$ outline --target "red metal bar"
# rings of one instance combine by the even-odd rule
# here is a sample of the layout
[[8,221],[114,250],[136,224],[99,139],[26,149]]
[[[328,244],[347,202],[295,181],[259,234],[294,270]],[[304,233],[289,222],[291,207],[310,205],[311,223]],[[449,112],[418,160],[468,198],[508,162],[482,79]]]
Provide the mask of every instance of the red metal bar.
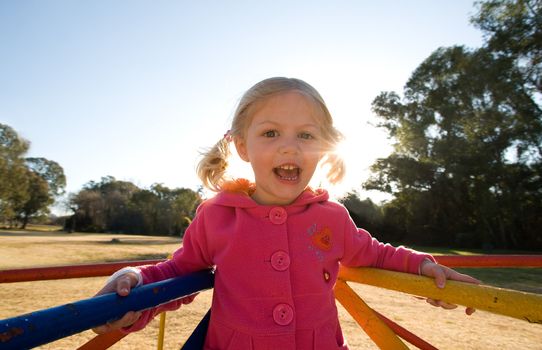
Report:
[[411,344],[422,350],[439,350],[429,343],[409,331],[383,315],[379,313],[373,309],[377,316],[391,329],[399,336]]
[[[0,283],[5,283],[46,280],[89,277],[106,276],[125,266],[135,266],[149,264],[155,264],[166,259],[151,260],[124,261],[118,262],[93,264],[75,265],[46,267],[4,270],[0,270]],[[434,256],[438,263],[451,267],[542,267],[542,255],[474,255],[470,256],[452,255]]]
[[442,256],[434,256],[438,263],[450,267],[542,267],[542,255],[471,255],[473,256],[465,255],[444,255]]
[[135,266],[149,264],[155,264],[165,259],[159,259],[157,260],[149,260],[127,261],[108,263],[77,265],[32,268],[5,270],[0,270],[0,283],[6,283],[32,281],[61,279],[74,278],[89,277],[106,276],[111,274],[121,268],[127,266]]
[[119,330],[114,331],[98,335],[90,340],[86,343],[79,347],[77,350],[100,350],[107,349],[122,339],[127,335]]

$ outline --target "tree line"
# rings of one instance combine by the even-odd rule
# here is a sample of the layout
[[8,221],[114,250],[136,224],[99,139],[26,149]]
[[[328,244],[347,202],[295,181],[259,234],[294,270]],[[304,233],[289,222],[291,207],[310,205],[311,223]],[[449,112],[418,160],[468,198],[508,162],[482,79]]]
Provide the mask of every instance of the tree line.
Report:
[[542,249],[542,112],[542,0],[493,0],[477,3],[477,12],[470,21],[483,32],[485,40],[483,47],[472,49],[460,46],[438,48],[414,71],[405,86],[402,97],[394,92],[383,92],[373,100],[372,108],[378,119],[378,126],[384,129],[394,143],[394,150],[388,157],[379,159],[371,166],[372,174],[363,187],[393,194],[393,199],[378,209],[371,201],[361,201],[352,194],[344,199],[356,218],[389,240],[422,244],[469,247]]
[[150,189],[142,189],[130,182],[116,180],[114,177],[108,176],[103,178],[97,183],[92,181],[83,186],[82,190],[70,197],[68,203],[74,214],[66,220],[65,229],[69,232],[75,231],[88,232],[110,232],[164,235],[182,235],[193,217],[197,206],[201,201],[200,195],[191,189],[181,188],[171,189],[160,184],[153,184]]
[[[62,219],[65,230],[69,232],[77,231],[84,232],[110,232],[165,235],[181,235],[190,222],[201,199],[200,195],[193,190],[182,188],[171,189],[160,184],[154,184],[148,189],[142,189],[130,182],[120,181],[110,176],[105,176],[98,182],[92,181],[84,185],[80,191],[70,195],[65,204],[73,214]],[[65,193],[66,179],[63,169],[57,162],[44,158],[25,157],[31,144],[8,125],[0,124],[0,226],[25,228],[30,221],[47,222],[51,204]]]

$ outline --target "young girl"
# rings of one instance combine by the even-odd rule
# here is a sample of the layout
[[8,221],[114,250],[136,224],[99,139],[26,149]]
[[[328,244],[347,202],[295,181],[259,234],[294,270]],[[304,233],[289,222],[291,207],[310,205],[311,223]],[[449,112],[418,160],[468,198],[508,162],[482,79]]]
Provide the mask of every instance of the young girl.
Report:
[[[174,253],[171,259],[159,264],[121,270],[114,274],[99,294],[114,292],[124,296],[135,286],[187,274],[212,267],[216,268],[215,283],[210,323],[205,342],[205,349],[347,349],[339,324],[333,291],[340,264],[347,266],[368,266],[430,276],[441,289],[447,279],[476,283],[475,279],[440,265],[429,255],[377,242],[367,231],[357,228],[342,205],[329,201],[328,193],[321,189],[311,189],[308,185],[319,164],[328,164],[328,177],[331,183],[339,181],[345,172],[342,161],[333,151],[342,135],[334,128],[332,118],[322,98],[312,86],[298,79],[272,78],[260,82],[248,90],[240,101],[230,129],[218,143],[204,155],[198,166],[198,174],[205,186],[217,192],[216,196],[202,203],[184,237],[182,247]],[[141,329],[159,312],[177,308],[183,303],[192,302],[193,296],[142,313],[128,312],[121,320],[94,329],[100,333],[123,327],[129,332]],[[242,160],[250,163],[255,177],[254,184],[244,179],[228,180],[226,174],[231,141]],[[437,301],[429,300],[433,305],[448,308],[456,307]]]

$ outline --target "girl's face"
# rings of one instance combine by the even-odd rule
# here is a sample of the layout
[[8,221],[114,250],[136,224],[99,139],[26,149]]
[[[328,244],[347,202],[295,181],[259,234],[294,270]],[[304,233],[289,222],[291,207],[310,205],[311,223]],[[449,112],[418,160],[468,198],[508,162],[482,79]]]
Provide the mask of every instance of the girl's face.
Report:
[[234,138],[235,144],[240,157],[251,164],[255,175],[256,189],[251,197],[258,203],[264,205],[286,205],[291,203],[303,192],[313,175],[318,164],[324,153],[322,146],[322,135],[318,121],[317,110],[309,99],[297,91],[291,91],[272,96],[259,103],[252,114],[250,124],[245,132],[244,138]]

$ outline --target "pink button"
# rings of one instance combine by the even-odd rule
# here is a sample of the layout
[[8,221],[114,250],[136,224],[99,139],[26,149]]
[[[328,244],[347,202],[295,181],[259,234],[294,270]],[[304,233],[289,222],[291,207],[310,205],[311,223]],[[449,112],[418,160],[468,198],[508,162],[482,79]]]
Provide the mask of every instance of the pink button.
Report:
[[289,324],[293,321],[294,316],[294,312],[291,306],[287,304],[279,304],[274,308],[273,313],[273,318],[274,320],[278,325],[285,326]]
[[281,207],[275,207],[270,210],[269,214],[269,218],[272,223],[277,225],[282,224],[286,221],[287,217],[287,214],[285,209]]
[[273,253],[271,257],[271,264],[274,269],[278,271],[283,271],[287,270],[290,264],[290,259],[288,253],[287,253],[283,251],[278,251],[274,253]]

